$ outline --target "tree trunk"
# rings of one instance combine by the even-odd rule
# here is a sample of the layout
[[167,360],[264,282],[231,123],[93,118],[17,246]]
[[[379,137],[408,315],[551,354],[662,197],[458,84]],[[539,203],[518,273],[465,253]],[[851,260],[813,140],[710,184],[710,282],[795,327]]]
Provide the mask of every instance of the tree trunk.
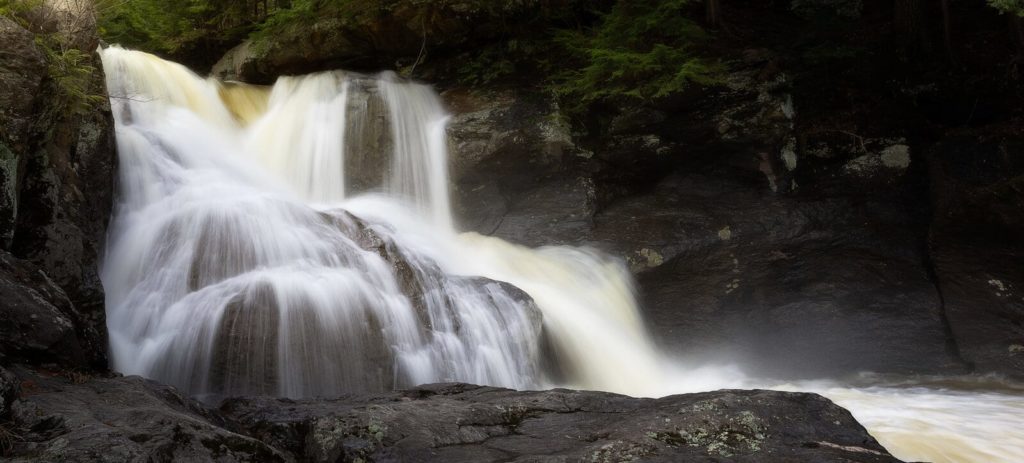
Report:
[[949,0],[939,0],[942,14],[944,43],[946,53],[950,63],[955,62],[954,57],[951,34],[952,34],[950,10],[949,5]]
[[926,51],[930,48],[925,21],[924,6],[922,0],[895,0],[894,5],[894,11],[893,15],[895,32],[902,38],[905,47],[909,53],[920,51]]
[[1014,40],[1019,56],[1024,56],[1024,18],[1014,15],[1010,15],[1010,23],[1012,36],[1012,40]]

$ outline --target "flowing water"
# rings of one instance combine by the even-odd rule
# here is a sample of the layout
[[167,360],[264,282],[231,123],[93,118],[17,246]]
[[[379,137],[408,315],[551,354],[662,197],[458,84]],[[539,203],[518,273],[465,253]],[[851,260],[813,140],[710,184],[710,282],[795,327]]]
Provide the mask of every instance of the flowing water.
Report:
[[122,174],[103,272],[113,361],[117,370],[161,380],[211,400],[224,395],[265,394],[293,397],[327,396],[349,391],[378,391],[430,382],[458,381],[526,389],[560,385],[648,396],[731,387],[762,387],[820,392],[851,410],[886,447],[901,458],[940,461],[1024,461],[1024,443],[1018,432],[1024,403],[1021,390],[969,390],[932,385],[845,386],[828,383],[775,384],[753,380],[730,368],[684,368],[660,354],[647,335],[634,296],[631,279],[621,262],[592,249],[562,247],[526,248],[473,233],[459,234],[452,228],[447,173],[446,111],[431,88],[386,73],[376,76],[334,72],[279,79],[272,88],[205,80],[176,64],[142,53],[113,47],[101,51],[115,118]]

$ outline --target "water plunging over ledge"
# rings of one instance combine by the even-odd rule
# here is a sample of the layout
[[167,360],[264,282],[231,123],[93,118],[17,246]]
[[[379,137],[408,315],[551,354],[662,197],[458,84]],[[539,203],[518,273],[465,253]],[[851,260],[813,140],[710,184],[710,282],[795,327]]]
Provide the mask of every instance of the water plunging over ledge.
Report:
[[386,74],[367,76],[339,71],[279,79],[272,88],[204,80],[182,67],[146,54],[113,47],[101,51],[116,123],[121,170],[119,193],[103,273],[114,369],[167,382],[200,397],[255,394],[295,397],[328,396],[355,391],[377,391],[432,382],[457,381],[533,390],[558,385],[648,396],[730,387],[764,387],[821,392],[847,407],[898,457],[942,461],[1017,461],[1024,452],[1024,436],[1005,433],[1024,410],[1022,395],[1001,392],[965,393],[936,387],[849,387],[828,383],[775,384],[755,381],[726,368],[685,369],[662,356],[645,332],[629,274],[620,262],[592,249],[563,247],[530,249],[476,234],[458,234],[452,227],[447,174],[446,113],[433,89]]
[[430,382],[457,381],[532,389],[550,384],[542,365],[558,362],[560,374],[583,387],[646,394],[651,384],[661,384],[657,355],[644,332],[627,273],[619,263],[592,250],[565,248],[530,250],[487,237],[457,234],[452,230],[448,192],[445,113],[436,94],[427,86],[398,80],[393,74],[372,77],[336,72],[283,78],[270,90],[203,80],[180,66],[139,52],[110,48],[102,52],[115,114],[121,163],[120,190],[104,272],[113,362],[118,370],[158,379],[198,395],[269,394],[296,397],[334,395],[349,391],[378,391]]

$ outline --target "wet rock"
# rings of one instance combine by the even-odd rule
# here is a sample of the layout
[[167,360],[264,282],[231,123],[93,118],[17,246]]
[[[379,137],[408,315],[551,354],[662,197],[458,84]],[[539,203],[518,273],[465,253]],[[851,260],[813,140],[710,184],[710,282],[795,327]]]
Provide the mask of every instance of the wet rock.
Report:
[[61,288],[46,276],[41,270],[30,263],[18,259],[3,251],[0,251],[0,313],[4,323],[0,325],[0,358],[3,362],[56,363],[66,367],[89,368],[105,364],[105,346],[102,337],[88,320],[80,314]]
[[189,461],[256,462],[291,461],[286,455],[257,440],[226,430],[222,419],[171,388],[136,377],[114,378],[76,378],[72,381],[59,377],[50,377],[20,371],[27,393],[14,403],[10,430],[18,436],[8,457],[15,462],[44,461],[90,462],[105,461]]
[[461,384],[438,384],[382,395],[294,401],[265,398],[231,399],[222,404],[219,411],[250,435],[287,451],[302,461],[443,461],[447,462],[524,461],[685,461],[711,459],[734,461],[818,461],[883,462],[896,461],[844,410],[815,394],[756,391],[729,391],[673,396],[657,399],[637,399],[608,393],[561,390],[526,392]]

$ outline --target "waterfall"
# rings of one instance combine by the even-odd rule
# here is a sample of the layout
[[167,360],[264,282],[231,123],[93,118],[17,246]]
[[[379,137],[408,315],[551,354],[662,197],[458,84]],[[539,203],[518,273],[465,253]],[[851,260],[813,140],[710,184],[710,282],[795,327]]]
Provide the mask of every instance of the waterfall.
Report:
[[259,394],[293,397],[333,396],[348,392],[379,391],[431,382],[458,381],[525,389],[560,385],[646,396],[737,387],[816,391],[850,409],[886,447],[903,459],[939,461],[1021,461],[1024,443],[1016,427],[1024,407],[1019,390],[959,391],[917,383],[852,388],[834,383],[780,383],[748,378],[733,367],[684,367],[663,357],[649,339],[640,316],[630,276],[619,261],[592,249],[561,247],[530,249],[476,234],[453,231],[448,192],[445,112],[433,89],[386,74],[371,76],[339,72],[280,78],[272,88],[202,79],[181,66],[144,53],[113,47],[101,51],[115,119],[120,163],[119,192],[102,270],[113,368],[159,380],[201,397]]
[[659,377],[658,356],[645,335],[628,276],[620,262],[592,250],[555,247],[533,250],[473,234],[459,235],[451,227],[445,131],[447,115],[431,88],[386,74],[375,77],[339,72],[280,78],[270,89],[202,79],[180,66],[143,53],[112,47],[102,51],[115,118],[121,167],[118,200],[103,272],[114,368],[164,381],[196,395],[269,394],[292,397],[325,396],[355,391],[378,391],[430,382],[460,381],[524,389],[547,386],[556,378],[583,387],[640,394]]

